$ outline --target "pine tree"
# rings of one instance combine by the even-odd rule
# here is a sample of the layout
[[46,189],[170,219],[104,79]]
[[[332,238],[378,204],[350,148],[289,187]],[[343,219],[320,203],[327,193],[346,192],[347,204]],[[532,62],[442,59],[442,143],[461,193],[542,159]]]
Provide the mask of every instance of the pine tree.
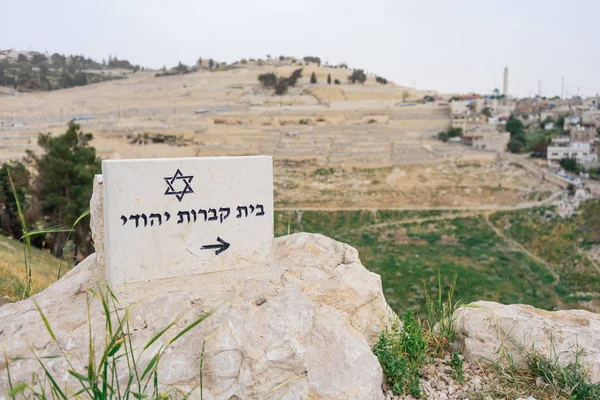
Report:
[[[38,145],[45,151],[41,156],[28,151],[29,160],[37,172],[34,188],[37,199],[43,199],[41,212],[46,221],[55,221],[69,228],[87,210],[92,191],[93,178],[100,170],[100,162],[96,155],[95,149],[87,144],[93,139],[92,134],[82,132],[79,125],[71,121],[65,134],[54,138],[48,134],[39,136]],[[89,245],[89,223],[83,222],[77,224],[75,231],[70,235],[74,243],[74,256],[76,257],[79,249]],[[58,256],[62,255],[67,237],[67,233],[55,233],[49,241],[53,253]]]
[[315,73],[314,71],[311,75],[310,82],[312,84],[316,84],[317,82],[317,78]]
[[331,79],[331,75],[329,74],[328,73],[327,82],[329,85],[330,85],[332,81]]

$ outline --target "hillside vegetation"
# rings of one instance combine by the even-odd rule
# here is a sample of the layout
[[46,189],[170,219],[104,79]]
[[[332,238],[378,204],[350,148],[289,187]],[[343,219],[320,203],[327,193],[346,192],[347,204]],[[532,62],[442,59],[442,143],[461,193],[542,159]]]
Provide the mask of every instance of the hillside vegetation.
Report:
[[[596,305],[589,301],[597,295],[592,289],[600,287],[600,272],[594,269],[586,251],[593,244],[580,240],[581,236],[591,237],[584,230],[591,229],[598,231],[600,225],[596,221],[592,226],[582,225],[599,206],[600,202],[588,202],[580,215],[572,219],[541,222],[539,218],[542,209],[500,212],[492,215],[491,220],[500,226],[504,220],[515,221],[506,233],[543,261],[537,260],[513,244],[510,239],[499,236],[488,223],[484,213],[425,211],[330,211],[276,212],[276,236],[302,231],[320,233],[356,247],[365,266],[382,276],[382,283],[388,303],[398,312],[412,309],[421,312],[425,312],[425,296],[438,293],[437,278],[439,270],[443,287],[448,290],[456,276],[455,298],[463,303],[479,300],[492,300],[507,304],[522,303],[545,309],[572,307],[593,309]],[[551,268],[554,264],[562,266],[556,269],[559,279],[554,276]],[[543,264],[545,259],[550,265]]]
[[[0,235],[0,304],[9,301],[15,300],[15,289],[24,282],[25,275],[24,260],[24,245],[20,242],[8,237]],[[31,248],[31,256],[32,278],[33,286],[33,292],[39,292],[51,284],[56,281],[57,277],[60,260],[46,252],[36,248]],[[61,276],[70,270],[70,266],[63,262]]]

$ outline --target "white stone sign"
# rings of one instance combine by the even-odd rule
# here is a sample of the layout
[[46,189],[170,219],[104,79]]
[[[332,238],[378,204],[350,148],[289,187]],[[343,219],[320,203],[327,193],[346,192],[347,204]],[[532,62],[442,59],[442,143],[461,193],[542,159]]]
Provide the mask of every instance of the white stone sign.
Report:
[[262,263],[270,256],[273,238],[273,177],[271,156],[223,157],[164,159],[107,160],[102,162],[105,240],[104,244],[106,277],[111,286],[218,271]]

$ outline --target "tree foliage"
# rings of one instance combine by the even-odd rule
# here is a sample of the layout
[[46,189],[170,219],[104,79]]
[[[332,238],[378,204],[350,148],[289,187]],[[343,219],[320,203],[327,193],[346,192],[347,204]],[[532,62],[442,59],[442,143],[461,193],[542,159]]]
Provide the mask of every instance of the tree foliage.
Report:
[[258,77],[259,82],[265,87],[274,87],[277,82],[277,76],[273,73],[266,73],[264,74],[260,74]]
[[366,81],[367,78],[366,75],[362,69],[356,69],[354,70],[353,70],[352,74],[348,76],[348,81],[354,84],[354,83],[358,82],[362,84]]
[[312,72],[310,79],[310,83],[312,84],[316,84],[317,82],[317,78],[315,72]]
[[560,166],[567,171],[577,174],[584,171],[584,168],[578,163],[576,158],[572,157],[568,158],[564,158],[559,161]]
[[332,83],[331,74],[328,74],[327,79],[328,86],[329,85]]
[[376,79],[377,82],[381,84],[386,85],[388,82],[389,81],[385,78],[377,76]]
[[303,58],[304,61],[308,63],[315,63],[319,65],[321,64],[321,60],[319,57],[307,56]]
[[522,122],[518,119],[513,116],[511,116],[507,122],[506,125],[506,130],[511,133],[511,137],[524,133],[524,126]]
[[[36,197],[43,200],[40,211],[43,220],[71,227],[78,218],[87,210],[92,191],[93,178],[100,170],[100,162],[96,155],[95,148],[88,146],[93,137],[90,133],[83,133],[79,125],[71,121],[65,134],[54,138],[48,134],[39,136],[38,145],[45,151],[41,156],[28,151],[28,161],[36,172],[36,176],[33,187]],[[71,235],[75,246],[74,253],[76,257],[79,249],[89,253],[89,223],[80,223]],[[66,233],[55,233],[48,239],[52,252],[61,257],[66,240]]]
[[9,179],[9,173],[15,188],[15,194],[23,211],[28,207],[27,195],[29,187],[30,174],[22,163],[5,163],[0,166],[0,231],[11,236],[18,240],[23,234],[16,201]]
[[508,150],[513,153],[520,153],[524,150],[525,146],[524,142],[520,140],[517,138],[511,138],[508,144]]
[[481,112],[481,114],[482,114],[489,118],[492,117],[492,110],[488,107],[484,107]]

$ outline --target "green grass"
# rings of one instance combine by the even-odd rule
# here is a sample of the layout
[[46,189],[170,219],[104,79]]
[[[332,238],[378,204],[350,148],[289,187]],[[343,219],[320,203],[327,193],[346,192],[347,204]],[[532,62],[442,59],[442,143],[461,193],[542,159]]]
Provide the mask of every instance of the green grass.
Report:
[[[61,340],[56,335],[52,327],[53,322],[48,319],[44,312],[34,300],[35,306],[44,324],[58,351],[56,355],[40,357],[31,347],[31,358],[37,360],[41,368],[41,374],[33,373],[29,381],[13,381],[10,374],[12,361],[4,352],[4,364],[1,369],[7,376],[9,388],[8,395],[12,398],[29,398],[66,400],[70,398],[111,399],[118,400],[152,398],[152,399],[189,398],[192,392],[199,389],[201,400],[204,351],[205,343],[210,337],[205,338],[202,345],[198,383],[187,393],[176,393],[174,389],[167,392],[159,392],[159,364],[162,356],[168,352],[171,345],[214,313],[215,309],[196,318],[166,340],[157,341],[177,328],[185,314],[176,315],[171,323],[156,333],[142,348],[133,346],[129,312],[128,306],[123,310],[114,294],[107,288],[99,287],[95,290],[87,289],[88,347],[89,351],[87,365],[80,370],[75,369],[73,355],[64,348]],[[100,348],[94,346],[90,313],[90,301],[94,299],[100,300],[105,320],[105,339],[104,346]],[[47,366],[48,359],[60,358],[65,361],[67,366],[60,376],[52,374]],[[146,365],[139,365],[143,354],[150,349],[153,344],[163,342]],[[67,374],[79,385],[74,387],[59,384]],[[127,372],[126,385],[123,379],[123,372]]]
[[478,300],[492,300],[504,303],[523,303],[546,309],[554,309],[556,294],[552,287],[553,277],[543,266],[519,251],[512,250],[509,245],[497,236],[480,216],[400,225],[398,222],[407,219],[435,217],[443,214],[443,211],[303,211],[301,217],[295,212],[277,212],[275,217],[276,237],[287,234],[289,225],[290,233],[302,231],[320,233],[351,245],[358,249],[362,262],[366,267],[382,276],[382,284],[387,301],[395,311],[401,313],[409,308],[425,315],[426,309],[427,293],[438,293],[438,270],[441,290],[447,292],[450,288],[456,275],[457,281],[453,296],[463,304]]
[[595,200],[584,203],[578,215],[568,219],[562,219],[554,218],[550,220],[543,219],[544,215],[555,212],[552,208],[540,207],[532,209],[509,212],[500,212],[495,214],[490,218],[491,222],[508,236],[520,243],[528,250],[550,263],[560,276],[560,282],[555,288],[557,292],[565,302],[573,306],[577,306],[576,302],[590,300],[589,296],[578,294],[583,293],[598,292],[600,288],[600,275],[584,252],[594,244],[600,243],[600,200]]

